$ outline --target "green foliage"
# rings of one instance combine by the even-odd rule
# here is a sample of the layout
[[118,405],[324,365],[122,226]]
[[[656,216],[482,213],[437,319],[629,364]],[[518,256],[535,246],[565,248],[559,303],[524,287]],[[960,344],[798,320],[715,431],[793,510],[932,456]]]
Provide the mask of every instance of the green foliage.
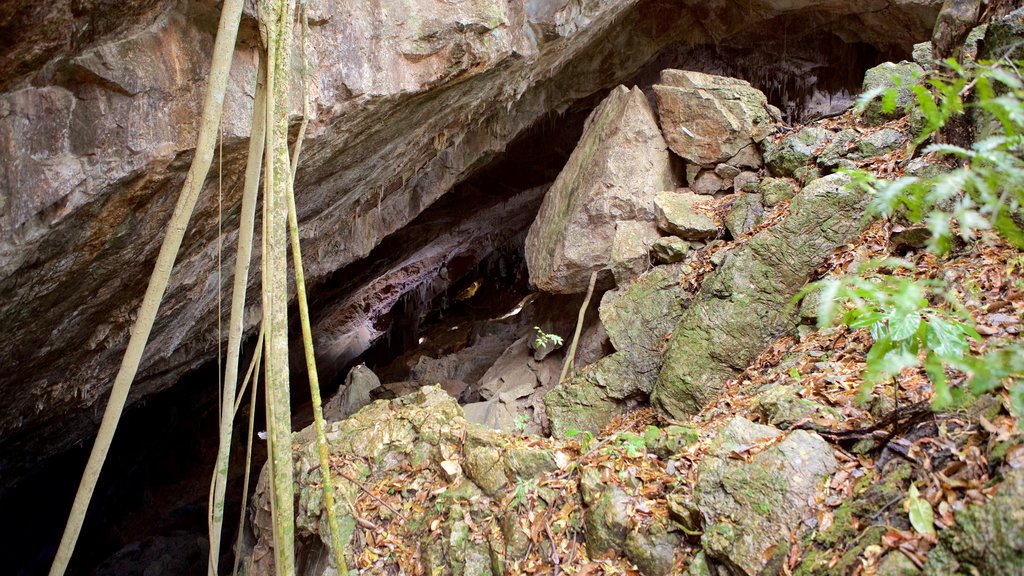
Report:
[[535,481],[531,479],[527,480],[519,479],[516,484],[514,491],[512,500],[510,502],[510,507],[515,508],[525,503],[526,499],[530,492],[538,491],[538,487]]
[[581,452],[584,453],[588,452],[594,437],[593,433],[576,429],[569,429],[566,433],[567,438],[572,438],[579,436],[578,442],[579,442]]
[[530,418],[529,414],[524,413],[519,415],[515,418],[514,423],[515,430],[519,433],[523,433],[525,430]]
[[[898,216],[927,225],[931,233],[930,250],[941,255],[952,249],[954,233],[969,241],[981,230],[994,230],[1015,247],[1024,249],[1024,231],[1021,226],[1024,201],[1024,85],[1018,64],[1004,59],[999,62],[982,62],[965,69],[951,59],[916,85],[877,89],[860,96],[857,105],[862,108],[880,96],[885,113],[895,110],[899,89],[910,89],[915,97],[907,112],[916,112],[924,127],[914,144],[915,148],[949,125],[954,118],[970,113],[985,133],[968,148],[947,144],[932,144],[923,151],[955,161],[955,167],[948,172],[928,177],[906,176],[889,182],[863,170],[848,172],[873,197],[872,210],[882,217]],[[969,339],[981,340],[947,287],[938,282],[878,273],[880,268],[912,268],[908,262],[888,261],[869,267],[866,273],[810,285],[799,297],[811,290],[823,290],[819,323],[826,326],[837,320],[853,328],[869,328],[874,342],[866,358],[865,391],[881,380],[897,375],[904,368],[922,365],[934,387],[934,403],[939,406],[953,404],[964,390],[951,388],[945,375],[950,368],[966,374],[967,389],[978,394],[1006,387],[1018,418],[1024,414],[1024,347],[1019,342],[1007,344],[988,343],[989,349],[982,357],[970,354]],[[1018,261],[1007,262],[1007,274],[1022,266]]]
[[646,442],[644,437],[630,432],[624,432],[618,436],[619,443],[624,447],[628,456],[632,458],[639,457],[646,453]]
[[557,335],[544,332],[540,327],[536,326],[534,328],[537,333],[537,336],[534,342],[536,349],[541,349],[551,345],[558,346],[562,345],[564,341],[563,338]]
[[[1024,83],[1015,64],[1008,62],[980,64],[966,70],[951,60],[944,63],[944,71],[929,76],[925,84],[912,86],[916,98],[913,105],[925,120],[924,129],[914,143],[919,145],[942,129],[955,117],[971,111],[981,118],[990,120],[996,129],[967,148],[946,144],[932,144],[924,152],[955,159],[962,165],[946,173],[928,177],[906,176],[893,181],[882,180],[866,171],[850,172],[862,186],[874,194],[873,210],[883,216],[902,214],[914,222],[926,222],[932,234],[931,249],[942,254],[951,247],[955,221],[960,236],[966,240],[975,236],[978,230],[995,229],[1017,248],[1024,248],[1024,231],[1016,217],[1024,203]],[[864,94],[857,103],[862,106],[881,95],[884,107],[891,111],[895,104],[896,87]]]
[[[809,285],[801,294],[818,289],[823,290],[819,312],[819,326],[830,326],[837,320],[854,329],[867,328],[875,341],[867,354],[862,393],[867,393],[879,382],[897,375],[904,369],[921,365],[923,356],[924,367],[935,389],[935,403],[946,407],[955,401],[945,377],[945,366],[960,366],[969,352],[969,338],[980,340],[969,319],[940,282],[919,280],[878,272],[883,269],[913,267],[905,261],[891,259],[873,264],[862,274],[821,281]],[[930,305],[930,298],[947,299],[948,306],[955,313]]]

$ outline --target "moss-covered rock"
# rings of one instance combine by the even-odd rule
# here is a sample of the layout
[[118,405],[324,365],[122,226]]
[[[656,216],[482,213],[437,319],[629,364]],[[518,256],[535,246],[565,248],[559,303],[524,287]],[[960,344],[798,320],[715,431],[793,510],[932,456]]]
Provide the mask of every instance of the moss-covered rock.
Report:
[[897,118],[904,116],[906,107],[915,101],[915,97],[911,87],[920,81],[924,71],[920,65],[912,62],[904,62],[898,63],[886,62],[866,71],[861,91],[866,92],[879,88],[897,88],[896,108],[893,112],[887,113],[883,112],[883,106],[881,98],[876,98],[865,107],[862,114],[863,121],[869,125],[878,125]]
[[714,239],[719,235],[721,228],[712,211],[704,206],[708,203],[708,197],[695,194],[685,189],[681,191],[666,191],[656,194],[654,202],[658,226],[667,233],[675,235],[685,240],[702,241]]
[[759,194],[743,193],[736,198],[725,218],[725,225],[734,239],[738,238],[761,223],[764,212],[763,197]]
[[796,188],[792,181],[781,178],[768,177],[761,181],[759,187],[759,191],[763,198],[764,205],[767,207],[773,207],[778,204],[791,199],[796,193]]
[[670,265],[653,269],[622,290],[605,293],[599,311],[602,323],[616,352],[585,368],[573,378],[561,383],[546,394],[544,400],[552,434],[562,438],[569,429],[597,431],[604,427],[612,418],[645,399],[652,389],[661,365],[661,347],[689,299],[678,281],[683,265]]
[[866,159],[882,155],[897,149],[905,143],[906,139],[901,131],[889,128],[884,128],[873,133],[861,140],[855,145],[854,154],[857,158]]
[[753,575],[776,572],[789,550],[789,535],[801,522],[822,482],[837,466],[831,447],[816,434],[800,431],[790,433],[786,438],[744,462],[731,458],[733,453],[757,442],[781,436],[783,432],[736,417],[723,427],[710,445],[710,455],[700,466],[694,498],[706,524],[701,543],[706,553],[727,566],[736,574]]
[[746,368],[765,346],[797,325],[796,312],[789,303],[816,268],[838,247],[852,240],[864,227],[867,198],[846,175],[834,174],[812,182],[792,201],[789,215],[776,225],[762,232],[728,255],[722,265],[705,281],[693,303],[684,311],[672,334],[652,397],[652,405],[673,419],[696,413],[715,397],[725,382]]
[[775,385],[763,391],[755,397],[756,408],[768,423],[774,426],[784,423],[791,423],[818,415],[829,415],[835,417],[839,415],[836,410],[816,402],[799,396],[799,386],[793,385]]
[[792,177],[797,169],[812,163],[816,153],[824,147],[829,141],[830,133],[826,130],[816,127],[807,127],[784,138],[776,144],[766,147],[765,156],[766,163],[771,172],[777,176]]
[[671,573],[674,564],[676,551],[682,538],[678,533],[670,532],[666,526],[660,522],[656,522],[644,530],[638,531],[630,531],[625,539],[624,552],[627,558],[636,565],[643,576],[666,576]]
[[661,264],[671,264],[681,262],[685,259],[690,249],[690,243],[675,236],[662,237],[654,243],[651,248],[651,252],[655,261]]
[[983,574],[987,576],[1019,576],[1024,570],[1024,468],[1009,471],[994,498],[986,504],[970,506],[955,514],[955,528],[940,532],[938,546],[932,550],[924,567],[924,572],[929,575],[944,576]]

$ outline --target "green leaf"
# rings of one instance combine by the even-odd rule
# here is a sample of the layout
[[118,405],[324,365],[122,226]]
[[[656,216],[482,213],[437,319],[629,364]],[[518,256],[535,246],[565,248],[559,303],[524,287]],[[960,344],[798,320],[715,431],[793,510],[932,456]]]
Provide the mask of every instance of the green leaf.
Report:
[[926,344],[931,350],[941,358],[961,358],[968,349],[968,344],[963,327],[960,323],[948,321],[933,315],[927,323],[925,332]]
[[922,497],[914,484],[911,484],[909,491],[910,504],[909,511],[909,519],[911,524],[916,531],[923,534],[935,535],[934,520],[934,514],[930,503]]

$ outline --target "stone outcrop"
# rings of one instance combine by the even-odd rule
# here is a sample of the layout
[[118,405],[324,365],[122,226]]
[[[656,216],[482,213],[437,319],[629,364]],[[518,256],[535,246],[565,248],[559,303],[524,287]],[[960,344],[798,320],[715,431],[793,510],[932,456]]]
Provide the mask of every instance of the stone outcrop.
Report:
[[[611,263],[613,246],[635,245],[644,256],[656,238],[637,234],[629,222],[650,223],[654,218],[654,195],[660,191],[674,188],[678,183],[667,147],[646,98],[640,89],[620,86],[614,90],[589,117],[581,139],[566,165],[546,195],[536,219],[530,228],[526,242],[526,256],[532,284],[547,292],[568,294],[586,292],[591,272],[601,271]],[[607,272],[601,284],[608,285]]]
[[705,553],[729,568],[732,574],[746,576],[777,573],[789,551],[790,533],[798,527],[809,511],[822,482],[838,467],[831,447],[817,434],[801,431],[792,432],[782,440],[745,461],[732,458],[734,452],[782,436],[779,430],[736,417],[723,427],[711,444],[709,458],[700,465],[693,503],[705,522],[701,542]]
[[855,237],[864,226],[865,195],[845,175],[835,174],[813,182],[791,201],[789,215],[778,224],[762,232],[726,257],[722,265],[704,283],[693,303],[684,313],[672,332],[662,369],[652,395],[652,403],[667,416],[677,417],[698,412],[713,399],[725,382],[746,368],[768,343],[797,325],[797,312],[789,301],[830,253]]
[[601,321],[616,352],[583,369],[578,375],[554,388],[543,397],[551,431],[556,437],[562,437],[571,429],[599,431],[614,417],[634,406],[652,391],[661,361],[661,349],[665,338],[681,314],[689,297],[678,282],[683,264],[655,268],[623,289],[606,293],[599,308]]
[[1009,576],[1019,573],[1024,557],[1024,469],[1010,470],[1004,482],[993,499],[984,505],[967,507],[955,514],[955,528],[941,532],[938,547],[930,553],[924,569],[925,574],[940,576],[975,573],[997,576]]

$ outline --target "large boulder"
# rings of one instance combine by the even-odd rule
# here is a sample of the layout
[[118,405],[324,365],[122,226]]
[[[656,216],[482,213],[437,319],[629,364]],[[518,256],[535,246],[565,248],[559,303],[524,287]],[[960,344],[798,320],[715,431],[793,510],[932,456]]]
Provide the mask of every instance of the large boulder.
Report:
[[837,248],[852,240],[864,227],[867,198],[848,176],[835,174],[814,181],[792,200],[789,215],[773,227],[765,230],[727,256],[715,273],[705,281],[693,304],[686,310],[672,332],[662,369],[652,395],[652,402],[662,413],[675,418],[698,412],[713,398],[727,381],[746,368],[768,343],[796,326],[798,314],[790,301],[820,264]]
[[639,88],[628,89],[620,85],[613,90],[589,117],[581,139],[564,168],[548,192],[526,238],[526,258],[532,284],[547,292],[571,294],[586,291],[591,273],[605,269],[610,261],[618,224],[627,221],[654,222],[654,195],[660,191],[675,188],[678,182],[666,144],[645,96]]
[[890,112],[884,112],[882,98],[877,98],[866,105],[862,113],[862,118],[867,125],[878,125],[893,119],[903,117],[906,113],[906,107],[916,101],[912,86],[921,81],[924,71],[920,65],[912,62],[904,62],[898,63],[886,62],[867,70],[862,87],[864,93],[872,90],[893,88],[897,89],[896,108]]
[[747,460],[735,459],[734,454],[762,442],[770,441],[783,435],[782,431],[737,417],[727,423],[712,442],[708,458],[700,464],[693,502],[703,518],[704,528],[701,543],[706,553],[726,566],[735,576],[752,576],[778,573],[790,547],[790,533],[797,528],[807,514],[822,483],[838,466],[831,448],[818,434],[798,430]]
[[683,264],[655,268],[624,289],[606,293],[599,308],[601,321],[616,352],[585,368],[573,378],[561,383],[545,395],[544,400],[552,434],[562,437],[571,429],[599,431],[613,418],[645,399],[653,388],[661,362],[661,350],[664,340],[681,314],[687,300],[686,293],[678,282]]
[[773,122],[765,95],[744,80],[711,75],[693,71],[665,70],[661,73],[660,83],[653,86],[659,117],[666,139],[672,151],[692,164],[714,167],[720,163],[727,163],[746,148],[753,147],[770,133]]

